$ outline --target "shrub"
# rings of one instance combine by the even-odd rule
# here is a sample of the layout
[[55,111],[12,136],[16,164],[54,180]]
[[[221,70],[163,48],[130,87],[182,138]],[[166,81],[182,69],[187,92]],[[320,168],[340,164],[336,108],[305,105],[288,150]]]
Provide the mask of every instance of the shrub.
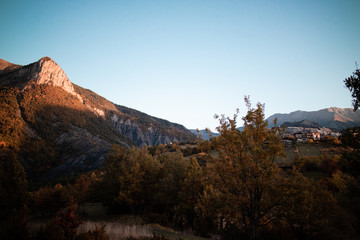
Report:
[[59,212],[55,219],[51,221],[43,227],[38,231],[35,237],[36,240],[67,240],[74,239],[77,233],[79,227],[81,223],[79,216],[76,214],[77,204],[74,204],[69,207]]
[[75,240],[109,240],[109,235],[106,233],[105,228],[107,226],[103,225],[99,225],[101,226],[95,225],[95,229],[90,230],[81,232],[75,236]]
[[321,161],[319,157],[317,156],[306,156],[294,160],[294,165],[298,167],[297,168],[302,170],[303,171],[311,171],[318,170],[321,164]]

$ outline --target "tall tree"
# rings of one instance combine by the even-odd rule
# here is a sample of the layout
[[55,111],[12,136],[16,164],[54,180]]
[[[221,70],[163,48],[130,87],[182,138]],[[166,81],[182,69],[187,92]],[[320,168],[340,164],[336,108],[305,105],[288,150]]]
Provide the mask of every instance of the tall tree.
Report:
[[180,225],[183,227],[191,227],[195,229],[197,226],[197,222],[196,222],[198,215],[196,210],[199,199],[204,187],[203,178],[203,171],[202,167],[198,163],[196,158],[191,158],[188,166],[186,172],[185,179],[183,180],[181,188],[177,195],[180,202],[175,206],[175,214],[178,221],[178,225]]
[[26,175],[23,166],[18,160],[16,155],[13,151],[5,149],[4,150],[0,149],[0,239],[26,239],[27,235],[26,218],[27,201],[26,180]]
[[359,108],[360,104],[360,70],[357,66],[355,72],[353,72],[353,75],[347,78],[345,78],[344,82],[346,87],[349,89],[352,94],[353,99],[353,103],[354,111],[355,111]]
[[17,212],[21,212],[25,208],[27,195],[26,188],[26,175],[22,164],[18,161],[15,152],[5,150],[0,152],[0,218],[5,217],[12,215]]
[[218,213],[222,218],[226,218],[226,223],[232,223],[247,233],[250,239],[255,239],[257,235],[259,228],[270,223],[283,213],[280,208],[283,200],[283,196],[282,192],[286,186],[281,169],[275,164],[276,156],[283,156],[283,146],[278,135],[280,129],[276,128],[271,130],[267,129],[268,123],[264,119],[264,105],[258,103],[256,108],[252,108],[249,99],[244,98],[248,109],[247,115],[243,119],[244,123],[244,127],[243,131],[239,131],[237,127],[237,116],[238,112],[231,118],[223,116],[219,119],[220,125],[217,129],[220,134],[218,137],[210,139],[209,149],[215,149],[215,153],[209,154],[209,159],[208,168],[213,176],[209,177],[211,184],[211,188],[218,196],[223,202]]

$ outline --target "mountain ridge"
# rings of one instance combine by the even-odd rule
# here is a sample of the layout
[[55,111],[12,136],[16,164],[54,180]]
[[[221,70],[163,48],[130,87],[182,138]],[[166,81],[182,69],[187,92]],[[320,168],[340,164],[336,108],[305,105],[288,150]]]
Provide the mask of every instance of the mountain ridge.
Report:
[[282,124],[281,125],[282,127],[286,126],[284,127],[296,127],[313,128],[320,128],[321,126],[319,124],[312,122],[308,120],[301,120],[303,121],[295,122],[285,122]]
[[19,67],[21,67],[21,65],[18,65],[14,64],[2,59],[0,59],[0,71],[4,71],[6,72],[10,71]]
[[277,119],[277,124],[280,125],[286,122],[292,123],[295,122],[300,122],[304,120],[307,120],[318,124],[322,127],[326,127],[339,130],[343,130],[347,128],[360,125],[360,111],[354,112],[352,108],[346,108],[330,107],[332,108],[327,108],[316,111],[304,111],[298,110],[293,112],[287,113],[278,113],[274,114],[267,118],[268,122],[269,122],[269,126],[273,126],[273,122],[276,117]]
[[127,148],[134,146],[140,147],[148,145],[166,144],[175,141],[191,141],[196,138],[191,132],[181,125],[147,115],[136,110],[113,104],[105,98],[88,89],[83,88],[71,82],[58,64],[48,57],[43,57],[39,61],[23,66],[14,64],[1,60],[0,81],[0,149],[5,147],[15,151],[29,174],[38,179],[47,179],[89,170],[97,168],[106,160],[106,156],[114,143]]

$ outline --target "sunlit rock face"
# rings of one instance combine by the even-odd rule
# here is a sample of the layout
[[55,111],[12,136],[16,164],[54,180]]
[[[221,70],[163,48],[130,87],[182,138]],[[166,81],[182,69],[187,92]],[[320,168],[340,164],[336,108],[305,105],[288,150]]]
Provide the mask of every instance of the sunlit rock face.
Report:
[[21,90],[31,89],[34,85],[41,85],[41,84],[54,86],[59,87],[77,97],[81,102],[82,100],[81,96],[74,90],[73,85],[61,67],[54,61],[48,57],[43,57],[38,61],[28,65],[24,66],[17,65],[4,61],[8,67],[3,66],[2,72],[0,68],[0,85],[15,86],[20,87]]
[[72,84],[61,67],[50,58],[48,57],[43,57],[38,61],[28,65],[24,66],[19,66],[11,70],[5,72],[0,75],[0,80],[4,80],[1,85],[7,85],[18,86],[22,89],[26,89],[31,88],[33,84],[46,84],[54,86],[60,87],[71,94],[76,95]]
[[75,95],[76,95],[72,84],[61,67],[50,58],[48,57],[42,57],[39,61],[32,64],[29,74],[30,74],[30,83],[39,84],[47,84],[55,86],[60,87],[66,91]]

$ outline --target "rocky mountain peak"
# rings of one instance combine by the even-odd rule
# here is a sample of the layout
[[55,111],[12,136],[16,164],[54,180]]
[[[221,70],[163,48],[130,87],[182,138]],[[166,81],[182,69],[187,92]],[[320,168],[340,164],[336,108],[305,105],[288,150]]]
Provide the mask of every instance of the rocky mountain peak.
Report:
[[31,65],[30,73],[30,82],[36,84],[49,84],[55,86],[60,87],[71,94],[76,95],[72,84],[60,66],[49,57],[43,57],[38,61]]
[[4,60],[0,61],[0,86],[16,86],[20,88],[20,90],[24,90],[32,88],[33,85],[38,85],[45,84],[62,88],[64,90],[79,98],[80,101],[83,101],[81,97],[74,89],[73,85],[66,75],[62,68],[54,61],[49,57],[44,57],[37,61],[28,65],[22,66],[10,63]]

